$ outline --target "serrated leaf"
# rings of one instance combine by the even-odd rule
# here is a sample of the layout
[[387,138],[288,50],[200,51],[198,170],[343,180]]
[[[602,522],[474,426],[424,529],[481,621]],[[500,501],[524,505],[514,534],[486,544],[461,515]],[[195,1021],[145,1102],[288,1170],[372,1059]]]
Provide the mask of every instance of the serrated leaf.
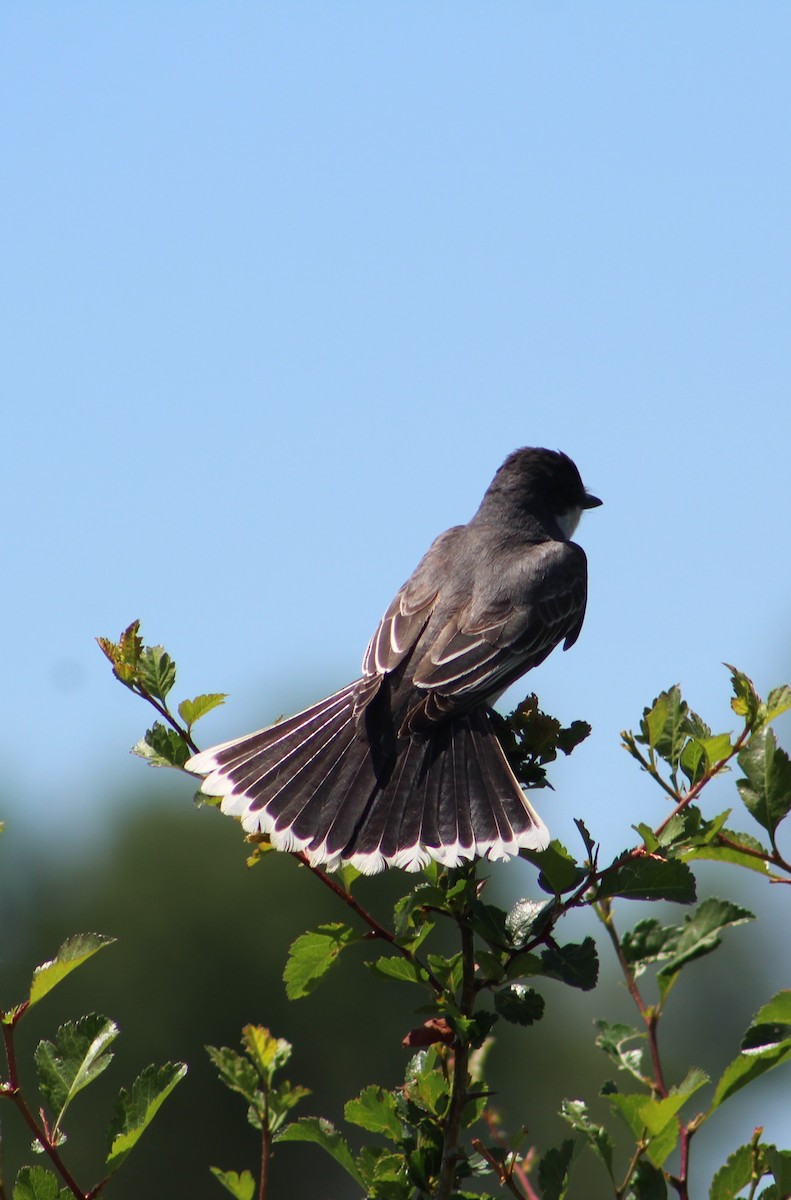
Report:
[[206,1046],[207,1054],[225,1086],[241,1095],[252,1105],[255,1101],[259,1084],[258,1072],[248,1058],[229,1048]]
[[192,753],[190,748],[176,730],[167,727],[160,722],[155,722],[140,741],[133,746],[132,752],[145,760],[152,766],[182,768]]
[[548,1150],[540,1160],[538,1168],[538,1181],[542,1200],[564,1200],[568,1188],[571,1166],[575,1156],[575,1144],[573,1139],[565,1139],[559,1147]]
[[674,685],[657,696],[650,708],[645,708],[641,722],[641,734],[637,740],[646,743],[652,752],[668,763],[672,771],[677,770],[683,747],[689,732],[688,705],[682,698],[678,685]]
[[710,1107],[711,1112],[746,1085],[767,1072],[791,1059],[791,1036],[777,1036],[776,1026],[791,1027],[791,990],[785,990],[776,994],[771,1001],[759,1010],[745,1034],[743,1041],[749,1048],[738,1055],[725,1069],[717,1085]]
[[632,826],[642,839],[646,850],[648,854],[653,854],[659,847],[660,843],[650,826],[644,823],[640,823]]
[[540,902],[522,898],[515,903],[506,917],[505,927],[512,947],[517,950],[523,947],[531,935],[535,933],[541,926],[545,917],[551,912],[553,902],[547,901]]
[[541,953],[544,974],[581,990],[591,990],[597,985],[599,962],[595,943],[592,937],[588,936],[579,944],[570,943],[563,946],[549,947]]
[[506,926],[507,917],[505,911],[497,906],[485,903],[479,899],[475,899],[472,903],[471,908],[472,923],[476,933],[490,946],[497,950],[508,949],[510,941]]
[[599,887],[599,898],[619,896],[626,899],[659,900],[669,900],[679,903],[693,903],[696,897],[695,879],[690,869],[685,863],[675,859],[669,860],[641,856],[615,865],[605,872]]
[[242,1045],[262,1080],[271,1083],[275,1071],[285,1065],[291,1057],[292,1046],[286,1039],[274,1037],[266,1027],[249,1024],[242,1028]]
[[154,697],[164,702],[175,682],[176,676],[176,666],[169,654],[161,645],[144,647],[140,655],[137,670],[137,681],[142,688]]
[[672,945],[672,956],[659,971],[657,977],[662,995],[668,991],[673,977],[689,962],[708,954],[718,947],[721,940],[720,935],[724,929],[756,919],[750,911],[729,901],[711,897],[702,902],[694,914],[685,917],[684,922],[676,931],[677,937]]
[[534,990],[522,984],[515,983],[494,993],[494,1004],[496,1012],[509,1022],[525,1026],[531,1025],[541,1019],[544,1013],[545,1005],[544,998]]
[[735,1200],[739,1193],[750,1183],[752,1175],[753,1147],[748,1144],[742,1146],[730,1155],[723,1166],[718,1170],[713,1178],[709,1194],[709,1200]]
[[[755,850],[767,856],[771,853],[756,840],[746,833],[723,829],[721,836],[716,837],[714,841],[682,851],[681,858],[685,861],[700,860],[730,863],[759,873],[765,876],[770,873],[770,866],[766,859],[757,857],[748,850]],[[728,839],[729,845],[724,844],[723,839]]]
[[365,964],[373,974],[381,978],[421,984],[425,982],[423,975],[419,967],[407,958],[400,956],[383,956],[375,961]]
[[667,1200],[668,1193],[665,1175],[663,1171],[646,1160],[640,1160],[632,1178],[628,1195],[629,1200]]
[[767,721],[771,721],[783,713],[791,709],[791,686],[784,684],[771,690],[767,698],[766,705],[766,717]]
[[55,1128],[59,1126],[65,1109],[77,1093],[100,1074],[111,1062],[113,1055],[107,1050],[120,1031],[115,1023],[98,1014],[90,1014],[74,1022],[65,1023],[58,1029],[54,1042],[42,1041],[36,1049],[34,1056],[40,1089],[56,1115]]
[[19,1171],[13,1189],[12,1200],[62,1200],[73,1195],[68,1188],[61,1189],[57,1178],[51,1171],[39,1166],[24,1166]]
[[404,1096],[419,1108],[433,1116],[444,1116],[449,1098],[450,1084],[441,1066],[436,1048],[432,1046],[427,1049],[419,1051],[409,1062],[405,1073]]
[[93,933],[73,935],[62,943],[54,959],[42,964],[35,969],[29,993],[29,1002],[31,1006],[38,1002],[64,978],[100,950],[114,942],[115,938]]
[[625,961],[636,968],[638,975],[646,964],[669,958],[674,950],[679,938],[679,928],[671,926],[663,926],[656,918],[646,918],[639,921],[632,930],[624,933],[621,940]]
[[253,1200],[255,1193],[255,1179],[247,1169],[240,1174],[233,1171],[225,1171],[213,1166],[209,1169],[227,1191],[238,1200]]
[[744,803],[755,820],[773,836],[778,825],[791,809],[791,761],[783,749],[778,746],[774,733],[771,729],[765,728],[754,734],[738,756],[738,762],[745,775],[744,779],[737,780],[737,787]]
[[689,739],[685,745],[680,760],[680,765],[691,786],[695,784],[716,765],[729,757],[733,749],[730,733],[711,735],[708,730],[703,734]]
[[226,693],[216,693],[212,694],[201,694],[191,700],[184,700],[178,706],[178,713],[189,729],[202,717],[217,707],[222,705],[227,697]]
[[577,1132],[581,1134],[587,1143],[603,1162],[611,1179],[614,1178],[612,1165],[614,1149],[613,1139],[603,1126],[597,1126],[589,1117],[587,1107],[583,1101],[563,1100],[561,1107],[561,1115]]
[[365,1183],[358,1169],[347,1143],[330,1122],[320,1118],[304,1118],[292,1123],[277,1134],[277,1142],[310,1142],[318,1145],[334,1158],[351,1176],[360,1187],[365,1188]]
[[[616,1092],[606,1096],[611,1107],[628,1125],[636,1139],[647,1137],[647,1155],[655,1166],[660,1167],[676,1147],[679,1135],[678,1122],[674,1114],[685,1102],[686,1097],[677,1097],[668,1104],[663,1100],[655,1100],[644,1095],[626,1095]],[[657,1105],[665,1106],[657,1109]]]
[[109,1131],[110,1147],[106,1160],[109,1171],[114,1173],[137,1143],[163,1103],[187,1072],[186,1063],[170,1063],[158,1068],[152,1065],[146,1068],[137,1078],[128,1092],[122,1089]]
[[348,945],[361,940],[362,935],[339,922],[320,925],[316,931],[306,933],[297,938],[291,947],[283,976],[288,999],[300,998],[312,992],[326,973],[336,962],[342,950]]
[[546,891],[552,894],[561,894],[577,886],[584,878],[584,873],[568,850],[558,840],[553,840],[544,851],[521,850],[519,854],[540,869],[539,884]]
[[139,635],[140,620],[135,620],[122,633],[117,643],[106,637],[97,637],[96,641],[100,648],[112,664],[114,673],[119,680],[127,686],[131,686],[135,678],[138,662],[143,646],[142,639]]
[[778,1200],[787,1200],[791,1193],[791,1151],[779,1150],[773,1145],[762,1147],[766,1165],[772,1173],[775,1181]]
[[733,711],[743,718],[750,728],[754,728],[759,721],[762,705],[753,683],[748,676],[729,664],[725,664],[731,672],[731,682],[734,694],[731,704]]
[[634,1041],[646,1041],[647,1035],[621,1023],[611,1024],[603,1020],[598,1020],[596,1024],[600,1031],[595,1040],[597,1047],[607,1054],[620,1070],[624,1070],[643,1083],[642,1068],[643,1049],[639,1047],[632,1048],[629,1044]]
[[391,1093],[382,1088],[372,1085],[363,1090],[359,1097],[348,1102],[345,1107],[344,1114],[346,1120],[370,1132],[381,1134],[392,1141],[399,1142],[402,1136],[402,1122],[398,1114],[396,1097]]

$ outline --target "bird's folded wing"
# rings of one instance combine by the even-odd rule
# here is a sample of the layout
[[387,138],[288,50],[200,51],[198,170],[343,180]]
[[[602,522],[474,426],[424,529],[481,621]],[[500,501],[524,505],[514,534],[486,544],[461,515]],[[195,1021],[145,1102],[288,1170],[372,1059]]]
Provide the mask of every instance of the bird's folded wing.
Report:
[[564,641],[566,649],[576,640],[583,621],[586,603],[586,561],[583,551],[574,544],[551,542],[538,571],[534,571],[509,590],[507,580],[488,604],[475,606],[475,598],[470,606],[458,613],[454,613],[426,646],[421,657],[415,661],[412,683],[415,687],[448,699],[476,695],[484,698],[502,690],[526,671],[542,662],[559,642]]

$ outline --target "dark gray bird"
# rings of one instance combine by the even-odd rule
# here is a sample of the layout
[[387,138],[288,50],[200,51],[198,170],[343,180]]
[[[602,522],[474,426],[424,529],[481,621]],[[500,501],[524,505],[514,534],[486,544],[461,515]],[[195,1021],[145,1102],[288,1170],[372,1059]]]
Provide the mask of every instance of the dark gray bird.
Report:
[[491,723],[489,705],[514,681],[544,660],[562,640],[566,650],[578,639],[586,608],[587,568],[585,552],[570,540],[582,512],[602,502],[586,491],[575,464],[565,454],[537,447],[515,450],[500,467],[471,521],[441,533],[392,602],[365,651],[361,678],[308,709],[268,728],[194,755],[185,766],[205,778],[201,791],[222,798],[221,811],[239,817],[245,830],[265,833],[278,850],[304,852],[311,863],[333,870],[346,861],[368,874],[392,865],[416,871],[433,859],[451,867],[476,857],[507,858],[523,848],[544,849],[550,835],[511,771]]

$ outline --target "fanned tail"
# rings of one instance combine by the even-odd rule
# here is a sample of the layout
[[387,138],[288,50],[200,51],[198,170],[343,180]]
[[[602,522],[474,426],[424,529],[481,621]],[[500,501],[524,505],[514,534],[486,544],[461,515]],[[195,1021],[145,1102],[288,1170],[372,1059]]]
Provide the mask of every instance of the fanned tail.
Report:
[[515,779],[484,707],[436,726],[430,736],[386,737],[377,726],[374,700],[380,682],[376,677],[359,680],[308,709],[273,726],[195,755],[185,766],[205,778],[200,790],[221,799],[222,812],[238,817],[248,832],[264,832],[278,850],[305,852],[311,864],[333,870],[346,861],[368,875],[393,865],[416,872],[433,859],[451,867],[480,856],[504,860],[524,848],[537,850],[546,847],[550,835]]

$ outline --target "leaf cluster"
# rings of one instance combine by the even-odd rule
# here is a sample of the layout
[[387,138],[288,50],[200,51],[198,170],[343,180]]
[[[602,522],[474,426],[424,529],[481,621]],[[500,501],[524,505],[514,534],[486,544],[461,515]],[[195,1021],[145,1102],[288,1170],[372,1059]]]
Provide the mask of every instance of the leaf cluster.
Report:
[[171,1063],[159,1068],[150,1065],[138,1076],[129,1090],[121,1089],[106,1135],[105,1177],[87,1192],[78,1186],[61,1156],[61,1147],[68,1140],[63,1121],[75,1098],[110,1066],[113,1056],[112,1046],[119,1033],[116,1023],[96,1012],[60,1025],[53,1038],[40,1041],[33,1056],[39,1092],[45,1103],[36,1117],[18,1076],[15,1040],[16,1030],[25,1015],[76,969],[115,940],[99,934],[90,933],[72,936],[63,943],[54,958],[35,968],[26,998],[11,1008],[0,1010],[6,1052],[7,1078],[0,1086],[0,1097],[10,1098],[34,1136],[33,1150],[49,1155],[54,1171],[38,1166],[21,1167],[13,1190],[13,1200],[62,1200],[66,1195],[92,1199],[100,1193],[132,1150],[162,1104],[188,1070],[183,1063]]
[[[542,852],[522,852],[537,870],[542,898],[524,897],[506,911],[488,900],[479,863],[452,870],[429,864],[420,882],[398,900],[389,925],[372,916],[355,895],[356,872],[346,866],[333,878],[309,868],[347,909],[348,921],[328,921],[300,935],[291,947],[283,976],[288,996],[295,1000],[312,993],[327,974],[365,949],[365,967],[385,983],[408,984],[420,1019],[403,1039],[412,1052],[401,1086],[390,1090],[371,1085],[345,1106],[345,1120],[368,1136],[358,1151],[332,1123],[315,1116],[289,1122],[291,1108],[307,1091],[274,1080],[291,1049],[259,1027],[246,1026],[242,1055],[226,1049],[209,1051],[224,1083],[247,1099],[249,1120],[264,1133],[260,1196],[272,1142],[310,1141],[332,1156],[372,1200],[483,1197],[479,1176],[525,1200],[564,1200],[580,1155],[592,1154],[604,1171],[615,1200],[662,1200],[672,1190],[687,1200],[690,1149],[695,1132],[733,1095],[791,1057],[791,991],[781,991],[756,1014],[735,1054],[716,1081],[693,1065],[680,1080],[667,1079],[656,1032],[674,990],[691,965],[718,949],[725,935],[755,918],[730,899],[698,898],[694,864],[708,860],[757,872],[772,882],[791,883],[791,866],[777,841],[791,806],[791,764],[769,724],[791,706],[791,687],[776,687],[764,701],[746,675],[731,667],[732,710],[743,722],[738,732],[714,732],[673,685],[644,709],[637,732],[622,733],[623,746],[664,792],[671,809],[659,826],[636,823],[637,841],[606,864],[586,824],[576,821],[581,847],[575,852],[555,840]],[[499,1021],[529,1029],[541,1020],[558,984],[587,992],[598,984],[599,948],[590,935],[575,943],[558,936],[562,920],[580,908],[596,914],[636,1008],[636,1025],[598,1021],[595,1041],[615,1075],[600,1088],[614,1128],[596,1123],[582,1098],[565,1100],[560,1113],[571,1134],[540,1157],[521,1131],[511,1138],[504,1131],[485,1078],[486,1054]],[[179,705],[181,726],[166,707],[176,668],[162,647],[145,648],[136,622],[114,643],[99,640],[119,679],[150,702],[163,718],[136,749],[152,762],[180,766],[193,749],[191,726],[224,697],[212,694]],[[547,768],[559,753],[569,754],[591,731],[582,720],[564,726],[529,698],[495,726],[513,768],[525,788],[548,787]],[[789,1154],[755,1140],[730,1156],[712,1183],[711,1200],[734,1200],[746,1187],[753,1198],[760,1179],[771,1177],[765,1200],[787,1194]],[[737,766],[741,772],[735,791],[759,833],[739,828],[731,809],[709,814],[702,803],[707,784]],[[627,901],[678,903],[688,911],[676,922],[643,917],[620,933],[620,912]],[[220,1183],[242,1200],[255,1194],[253,1174],[213,1170]],[[250,862],[269,857],[259,838]],[[678,1152],[679,1169],[668,1166]],[[449,934],[458,948],[447,951]]]

